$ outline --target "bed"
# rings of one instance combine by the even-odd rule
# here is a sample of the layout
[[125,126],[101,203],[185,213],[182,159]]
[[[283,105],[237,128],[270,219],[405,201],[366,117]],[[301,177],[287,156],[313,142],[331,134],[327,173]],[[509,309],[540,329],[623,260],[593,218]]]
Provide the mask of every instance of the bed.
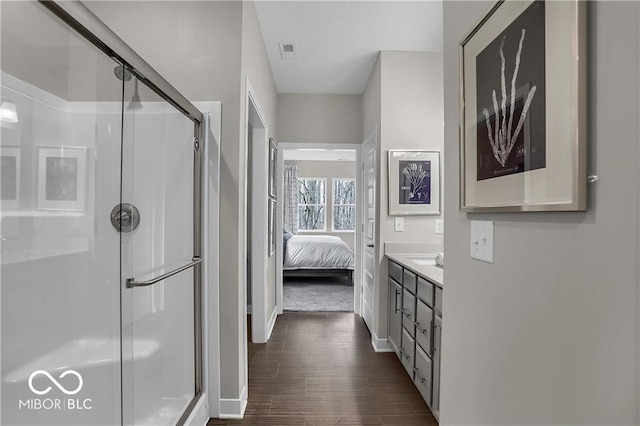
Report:
[[354,253],[344,241],[338,237],[325,235],[288,235],[284,234],[284,258],[283,273],[285,277],[300,276],[344,275],[348,278],[349,284],[353,286]]

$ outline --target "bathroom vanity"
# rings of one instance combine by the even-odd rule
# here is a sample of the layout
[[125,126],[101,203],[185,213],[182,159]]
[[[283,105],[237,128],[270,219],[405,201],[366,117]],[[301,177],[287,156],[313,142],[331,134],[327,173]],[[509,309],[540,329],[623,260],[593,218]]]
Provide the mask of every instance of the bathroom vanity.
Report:
[[388,259],[388,282],[389,286],[388,303],[388,340],[417,388],[429,406],[435,417],[439,418],[439,401],[442,317],[443,270],[435,265],[434,256],[404,255],[387,254]]

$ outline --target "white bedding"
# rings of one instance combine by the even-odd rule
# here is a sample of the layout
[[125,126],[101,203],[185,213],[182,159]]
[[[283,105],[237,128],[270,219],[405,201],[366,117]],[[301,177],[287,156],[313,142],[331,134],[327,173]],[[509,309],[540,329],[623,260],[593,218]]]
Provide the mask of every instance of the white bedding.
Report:
[[284,263],[284,270],[301,269],[354,269],[354,253],[343,240],[336,236],[296,235],[288,239]]

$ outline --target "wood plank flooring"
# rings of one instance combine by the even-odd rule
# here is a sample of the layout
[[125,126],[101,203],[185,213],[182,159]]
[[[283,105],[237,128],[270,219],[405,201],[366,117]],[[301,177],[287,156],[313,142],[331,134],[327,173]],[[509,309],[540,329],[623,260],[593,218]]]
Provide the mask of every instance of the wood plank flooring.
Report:
[[263,425],[405,425],[413,424],[437,426],[437,422],[394,353],[375,353],[370,342],[371,337],[362,319],[352,313],[286,313],[279,316],[270,341],[265,344],[249,344],[249,374],[248,405],[243,420],[229,420],[211,419],[208,425],[227,425],[240,424]]

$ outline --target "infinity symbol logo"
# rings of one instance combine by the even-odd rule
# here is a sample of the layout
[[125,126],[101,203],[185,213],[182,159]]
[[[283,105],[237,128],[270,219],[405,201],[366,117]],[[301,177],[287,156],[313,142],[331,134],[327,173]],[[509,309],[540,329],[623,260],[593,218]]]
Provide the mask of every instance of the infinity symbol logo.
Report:
[[38,395],[45,395],[51,391],[52,387],[50,386],[43,390],[38,390],[34,388],[33,384],[33,380],[36,376],[41,375],[45,376],[61,391],[67,395],[74,395],[78,393],[82,389],[83,385],[83,380],[81,375],[77,371],[73,370],[68,370],[62,373],[59,377],[61,379],[69,375],[74,375],[78,380],[78,385],[76,389],[70,391],[65,388],[52,376],[46,371],[42,370],[35,370],[30,376],[28,382],[29,387],[32,392]]

